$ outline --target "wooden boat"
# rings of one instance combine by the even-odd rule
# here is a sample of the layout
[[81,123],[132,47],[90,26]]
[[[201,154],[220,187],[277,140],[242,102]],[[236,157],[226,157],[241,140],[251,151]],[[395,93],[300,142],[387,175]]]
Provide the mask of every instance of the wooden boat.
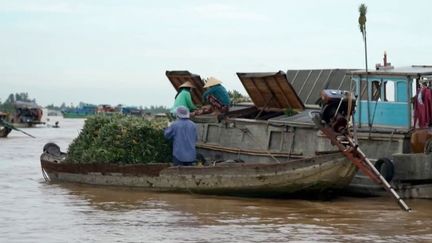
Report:
[[0,138],[4,138],[8,136],[8,134],[13,130],[9,128],[10,127],[2,126],[0,124]]
[[145,188],[150,190],[163,191],[193,192],[198,193],[230,195],[281,196],[302,192],[309,193],[326,191],[332,189],[339,189],[348,185],[356,171],[353,164],[337,153],[278,163],[238,163],[232,162],[219,163],[208,166],[171,166],[167,163],[143,164],[109,164],[105,163],[93,164],[77,164],[65,162],[65,154],[61,153],[54,146],[54,153],[50,146],[45,146],[45,151],[41,156],[41,164],[45,179],[55,182],[71,182],[98,185],[123,186]]
[[1,112],[0,113],[0,138],[4,138],[8,136],[8,135],[12,130],[5,122],[5,121],[7,118],[7,113]]
[[43,111],[42,107],[41,107],[34,102],[20,101],[15,101],[14,106],[15,107],[15,111],[12,115],[9,122],[15,127],[33,127],[40,124],[44,124],[45,123],[41,121],[43,115]]

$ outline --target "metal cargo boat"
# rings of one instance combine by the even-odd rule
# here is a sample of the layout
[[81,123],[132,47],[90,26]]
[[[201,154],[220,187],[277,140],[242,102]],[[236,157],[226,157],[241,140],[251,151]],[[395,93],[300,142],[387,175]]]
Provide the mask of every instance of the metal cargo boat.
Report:
[[[403,198],[421,198],[432,199],[432,160],[430,154],[432,150],[432,130],[428,127],[419,127],[415,122],[416,111],[413,104],[419,95],[420,82],[424,80],[429,83],[430,90],[430,77],[432,73],[432,66],[418,65],[399,68],[394,68],[387,63],[385,58],[384,65],[377,65],[377,69],[367,72],[363,70],[350,72],[356,85],[356,94],[359,98],[355,119],[358,143],[368,156],[375,161],[375,165]],[[365,195],[383,195],[384,191],[372,183],[363,174],[357,174],[348,189],[350,193]]]
[[70,108],[63,110],[62,111],[63,117],[66,118],[85,118],[92,115],[95,115],[97,111],[97,106],[92,104],[90,104],[80,103],[78,107],[74,108]]

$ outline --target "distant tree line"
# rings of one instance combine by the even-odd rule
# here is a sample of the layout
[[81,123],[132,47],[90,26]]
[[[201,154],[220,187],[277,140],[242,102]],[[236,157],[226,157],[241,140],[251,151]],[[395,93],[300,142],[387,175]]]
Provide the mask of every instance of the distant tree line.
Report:
[[[22,92],[20,93],[10,94],[4,102],[0,99],[0,111],[4,112],[13,113],[15,110],[14,104],[16,101],[31,102],[36,103],[36,99],[30,98],[28,92]],[[170,108],[165,106],[157,105],[152,105],[150,106],[137,106],[137,108],[141,110],[145,113],[149,113],[153,114],[169,112]],[[243,95],[235,90],[233,90],[228,92],[233,104],[242,102],[246,102],[251,101],[249,97]],[[77,107],[72,104],[68,105],[64,102],[59,106],[52,104],[46,106],[47,109],[60,111],[69,109],[73,109]],[[80,104],[84,104],[82,101]],[[119,107],[120,105],[116,106]]]
[[[169,108],[164,106],[158,106],[152,105],[150,106],[144,106],[146,107],[140,106],[134,106],[137,108],[141,110],[145,113],[157,114],[158,113],[164,113],[169,112]],[[78,106],[74,106],[73,104],[69,105],[66,105],[64,101],[60,106],[57,106],[53,104],[47,105],[45,108],[52,110],[62,111],[67,110],[75,109],[77,107],[85,104],[89,105],[88,103],[80,102]],[[118,105],[113,108],[127,107],[123,105]]]
[[251,102],[251,101],[250,97],[243,95],[239,92],[236,90],[231,90],[227,92],[231,100],[231,103],[234,104],[245,102]]
[[147,106],[145,107],[139,107],[146,113],[156,114],[159,113],[165,113],[169,112],[170,109],[168,107],[162,106],[156,106],[152,105],[148,107]]

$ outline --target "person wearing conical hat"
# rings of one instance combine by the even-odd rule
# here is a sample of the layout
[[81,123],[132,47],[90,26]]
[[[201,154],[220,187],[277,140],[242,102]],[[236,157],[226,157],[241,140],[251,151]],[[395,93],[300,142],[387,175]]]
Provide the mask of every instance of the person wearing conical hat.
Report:
[[174,117],[176,113],[176,109],[180,106],[183,106],[187,108],[190,112],[195,110],[196,108],[195,104],[193,103],[191,93],[191,89],[195,87],[194,86],[190,81],[186,81],[181,85],[179,87],[178,93],[176,94],[174,104],[171,110],[171,114],[172,113]]
[[212,111],[215,113],[224,113],[228,111],[229,109],[230,103],[230,99],[227,91],[224,86],[222,86],[221,81],[213,77],[209,77],[206,82],[203,88],[207,88],[203,95],[203,100],[211,105]]

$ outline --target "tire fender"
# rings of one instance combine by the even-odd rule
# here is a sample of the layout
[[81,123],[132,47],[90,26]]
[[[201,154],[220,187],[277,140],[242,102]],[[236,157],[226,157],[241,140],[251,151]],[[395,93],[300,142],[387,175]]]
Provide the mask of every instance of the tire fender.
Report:
[[48,143],[46,144],[45,144],[43,148],[43,152],[44,152],[51,155],[57,156],[61,155],[60,147],[57,144],[53,143]]
[[387,181],[388,182],[389,182],[393,179],[395,171],[395,167],[393,162],[391,159],[383,157],[384,158],[379,158],[375,163],[374,165],[375,167]]
[[430,139],[426,140],[424,147],[424,152],[425,154],[429,154],[432,153],[432,138],[428,138]]

